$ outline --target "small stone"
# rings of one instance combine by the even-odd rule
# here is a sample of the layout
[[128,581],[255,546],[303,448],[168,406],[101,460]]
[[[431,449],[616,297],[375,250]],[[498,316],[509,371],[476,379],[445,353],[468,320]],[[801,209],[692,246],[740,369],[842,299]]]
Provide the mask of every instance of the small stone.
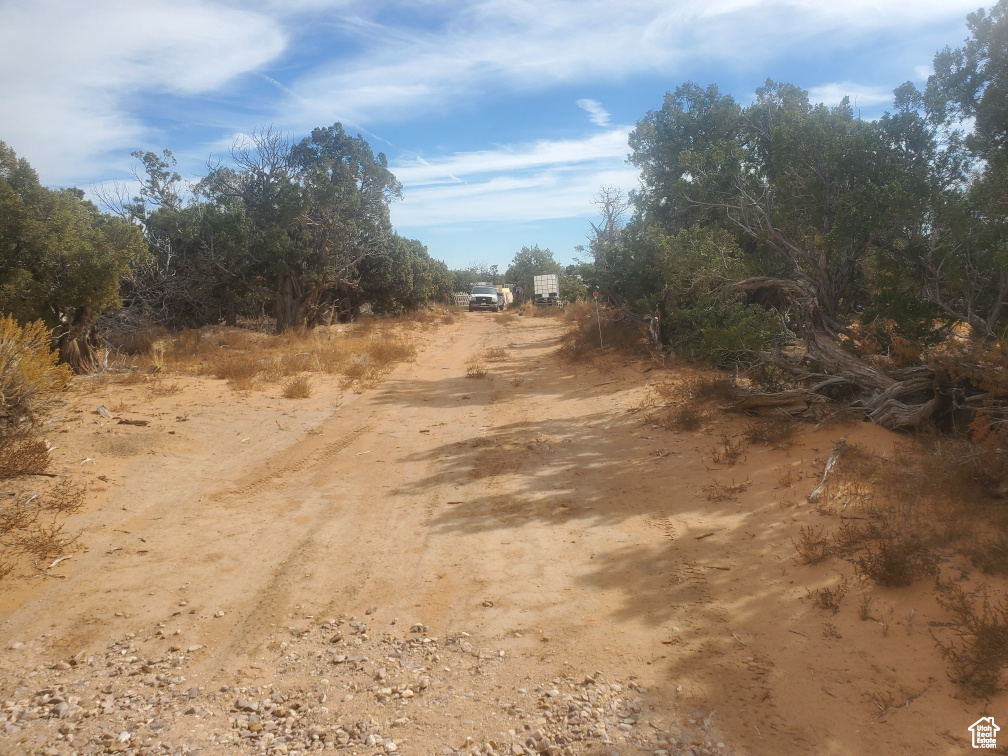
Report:
[[401,692],[401,698],[405,699],[409,699],[414,697],[414,693],[411,689],[407,689]]
[[421,677],[418,683],[418,688],[421,690],[426,690],[430,685],[430,678],[425,676]]
[[183,607],[189,606],[188,605],[187,601],[183,600],[178,603],[178,606]]
[[222,610],[217,610],[214,615],[215,618],[220,618],[225,616],[225,612]]
[[377,610],[376,606],[373,605],[368,607],[365,613],[366,615],[370,615],[374,614]]
[[70,669],[70,664],[66,662],[60,661],[53,665],[53,669],[60,671],[65,671]]
[[188,648],[188,652],[192,653],[193,652],[197,651],[203,648],[204,647],[200,644],[193,644],[195,645],[190,645]]

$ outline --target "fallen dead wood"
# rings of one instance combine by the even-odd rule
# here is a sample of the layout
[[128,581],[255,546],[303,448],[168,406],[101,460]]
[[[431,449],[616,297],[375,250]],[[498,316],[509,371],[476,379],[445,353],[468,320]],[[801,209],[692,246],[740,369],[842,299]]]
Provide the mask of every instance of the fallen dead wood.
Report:
[[842,437],[835,443],[831,452],[826,462],[821,480],[814,490],[808,495],[808,501],[814,504],[818,503],[820,495],[826,483],[827,478],[846,447],[846,437]]

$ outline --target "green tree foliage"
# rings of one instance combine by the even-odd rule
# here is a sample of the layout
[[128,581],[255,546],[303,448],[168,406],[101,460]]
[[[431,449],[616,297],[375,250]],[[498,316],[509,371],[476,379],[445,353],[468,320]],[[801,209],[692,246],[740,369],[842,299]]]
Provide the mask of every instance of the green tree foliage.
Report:
[[188,204],[170,151],[134,153],[142,166],[141,193],[123,206],[125,214],[143,224],[152,252],[152,262],[128,281],[127,301],[160,322],[181,325],[233,320],[266,305],[275,317],[278,330],[317,324],[335,317],[350,317],[367,301],[379,312],[397,312],[420,306],[450,290],[446,265],[431,259],[423,244],[396,236],[389,223],[389,205],[402,191],[383,154],[374,155],[363,137],[349,137],[338,122],[296,143],[269,128],[232,147],[231,164],[215,166],[194,188]]
[[0,141],[0,312],[8,313],[22,323],[40,320],[53,331],[58,341],[61,359],[76,369],[90,369],[94,356],[89,330],[101,313],[120,306],[119,286],[121,279],[146,258],[147,251],[139,229],[122,219],[101,212],[76,189],[51,190],[41,185],[37,175],[24,159],[18,160],[13,150]]
[[[846,100],[836,107],[813,105],[798,87],[768,80],[750,105],[742,106],[716,88],[686,83],[667,95],[661,109],[647,114],[630,135],[631,160],[641,171],[642,189],[634,195],[635,217],[619,234],[603,233],[613,225],[601,202],[605,222],[594,227],[589,242],[595,279],[638,312],[656,313],[666,342],[722,361],[744,352],[761,355],[819,393],[842,386],[875,421],[894,427],[915,425],[974,391],[968,383],[952,386],[940,368],[919,364],[913,373],[891,374],[880,363],[863,360],[850,347],[851,327],[876,328],[924,344],[961,320],[970,324],[975,337],[988,337],[1003,330],[1008,300],[1008,248],[1005,238],[1006,99],[1000,96],[1008,35],[1008,0],[1004,0],[989,15],[981,11],[969,17],[973,36],[961,50],[940,52],[925,94],[906,84],[895,91],[894,111],[874,122],[860,119]],[[805,343],[801,358],[780,350],[774,357],[764,350],[790,335]],[[975,131],[966,134],[963,119],[975,119]]]
[[362,260],[359,267],[360,285],[350,294],[355,308],[369,301],[377,313],[398,313],[415,309],[442,299],[451,291],[452,278],[445,264],[429,256],[426,246],[416,240],[403,238],[397,234],[390,234],[384,248]]
[[988,11],[981,9],[967,16],[970,35],[962,48],[941,50],[934,58],[934,71],[922,96],[909,82],[902,87],[904,109],[928,124],[944,148],[938,153],[943,160],[939,163],[959,185],[936,202],[933,241],[921,258],[927,274],[928,295],[946,316],[970,323],[975,337],[1002,335],[1008,323],[1008,230],[1005,219],[1008,214],[1008,22],[1008,0],[1002,0]]
[[562,278],[564,274],[564,270],[555,260],[552,253],[549,249],[542,249],[537,245],[523,247],[514,257],[505,274],[506,281],[515,286],[515,295],[516,301],[522,301],[531,300],[534,289],[534,276],[539,275],[556,274]]
[[384,154],[374,155],[363,137],[349,137],[338,123],[330,127],[314,129],[311,135],[292,147],[283,135],[269,129],[256,133],[249,142],[236,145],[231,154],[237,168],[221,167],[211,172],[200,186],[212,200],[240,217],[248,250],[236,272],[248,286],[270,299],[279,331],[312,323],[322,316],[324,295],[340,287],[354,284],[357,266],[367,255],[379,252],[390,230],[388,203],[401,194],[401,186],[389,170]]

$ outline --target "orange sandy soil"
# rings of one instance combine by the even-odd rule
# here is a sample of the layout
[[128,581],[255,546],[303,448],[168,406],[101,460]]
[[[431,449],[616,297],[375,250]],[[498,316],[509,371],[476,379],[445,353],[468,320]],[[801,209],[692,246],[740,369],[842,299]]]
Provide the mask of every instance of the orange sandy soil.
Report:
[[[712,464],[711,452],[722,432],[740,433],[747,419],[723,413],[690,434],[661,430],[641,420],[650,382],[676,379],[687,369],[610,356],[600,364],[566,365],[555,356],[563,326],[558,319],[461,314],[452,325],[418,335],[418,357],[363,393],[344,392],[335,378],[316,376],[313,398],[285,400],[275,385],[239,395],[218,379],[168,376],[181,392],[154,398],[144,385],[84,380],[46,429],[56,473],[87,484],[87,505],[67,525],[80,534],[72,557],[49,569],[26,566],[0,586],[0,753],[295,753],[324,749],[350,753],[745,754],[956,753],[970,748],[968,726],[985,713],[1007,728],[1006,695],[986,703],[958,698],[931,636],[949,618],[935,602],[932,582],[894,591],[860,584],[847,562],[798,566],[792,541],[802,525],[837,525],[806,502],[833,444],[839,437],[890,454],[897,437],[869,424],[802,427],[788,450],[753,447],[731,469]],[[835,615],[817,607],[809,592],[847,577],[852,588]],[[507,347],[508,359],[488,363],[488,378],[466,378],[466,360],[487,347]],[[750,478],[754,484],[734,500],[710,501],[704,487]],[[148,427],[124,425],[96,414],[99,404]],[[871,593],[873,621],[858,617],[862,593]],[[783,487],[779,480],[790,465],[797,483]]]

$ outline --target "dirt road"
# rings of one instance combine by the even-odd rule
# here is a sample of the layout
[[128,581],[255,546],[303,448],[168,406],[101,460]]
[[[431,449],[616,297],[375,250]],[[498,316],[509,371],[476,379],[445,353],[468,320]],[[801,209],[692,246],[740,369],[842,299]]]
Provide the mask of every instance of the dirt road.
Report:
[[[893,439],[873,428],[807,430],[790,451],[755,450],[729,471],[710,462],[711,440],[739,419],[714,419],[697,433],[671,433],[645,424],[639,411],[655,366],[621,361],[573,368],[554,356],[562,326],[556,319],[469,314],[421,339],[419,355],[377,387],[356,395],[325,383],[310,400],[288,401],[267,390],[242,396],[211,379],[179,378],[180,394],[150,398],[140,386],[103,385],[81,395],[53,427],[54,469],[90,482],[87,510],[71,519],[82,548],[41,577],[9,581],[0,600],[0,690],[6,722],[0,748],[5,753],[297,752],[340,747],[355,753],[617,753],[953,752],[969,742],[966,728],[982,710],[955,699],[924,627],[935,608],[924,593],[876,594],[891,616],[886,628],[860,620],[852,604],[834,617],[812,606],[807,588],[837,580],[836,571],[795,566],[790,538],[815,515],[799,505],[813,478],[783,487],[782,468],[808,469],[845,432],[883,450]],[[751,480],[745,495],[719,502],[703,492],[712,480]],[[93,412],[99,404],[150,423],[146,428],[110,424]],[[489,376],[467,378],[466,361],[481,354]],[[899,625],[914,607],[918,630]]]

